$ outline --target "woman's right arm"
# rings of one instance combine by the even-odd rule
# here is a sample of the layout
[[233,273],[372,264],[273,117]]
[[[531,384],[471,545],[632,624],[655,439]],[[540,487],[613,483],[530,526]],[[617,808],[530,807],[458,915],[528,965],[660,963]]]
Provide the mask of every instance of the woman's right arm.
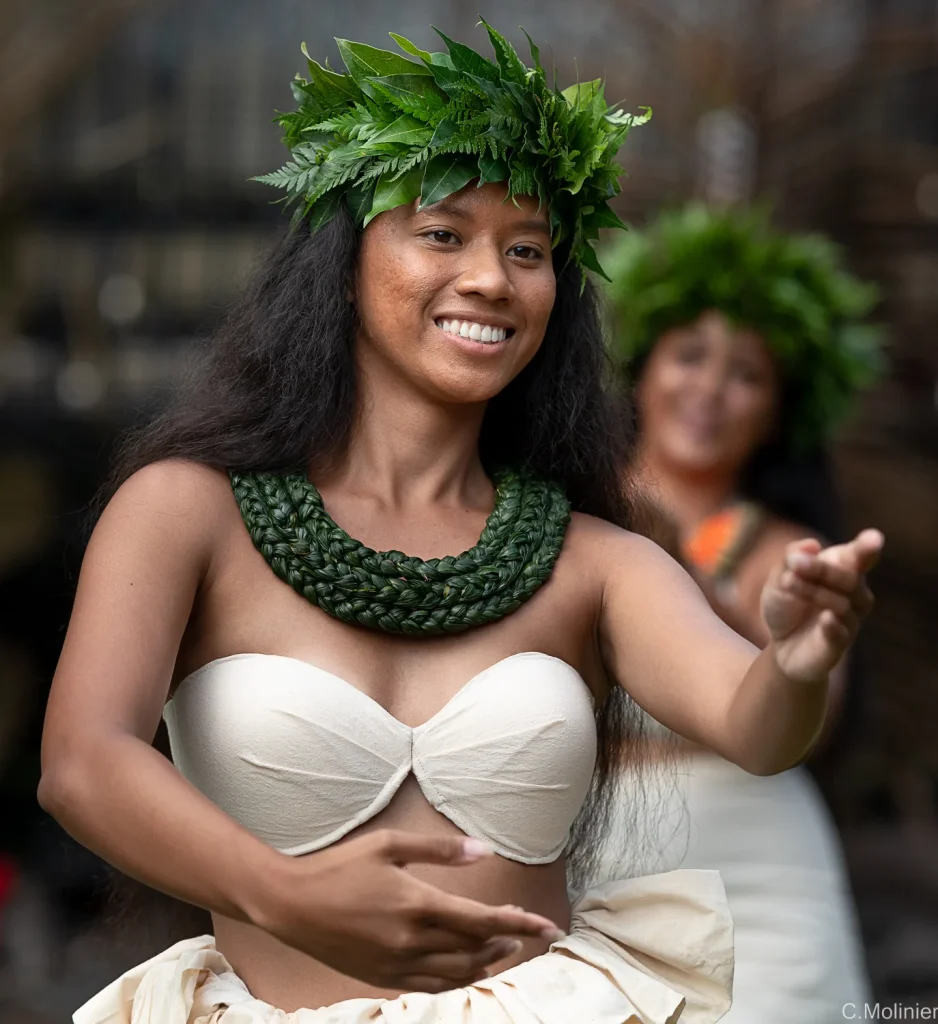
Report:
[[515,909],[494,907],[446,894],[417,880],[401,867],[409,862],[470,863],[485,852],[457,838],[412,836],[389,831],[374,832],[304,858],[288,858],[261,842],[201,794],[151,745],[167,697],[177,654],[197,593],[211,587],[219,533],[230,518],[232,499],[225,475],[182,461],[150,465],[130,478],[110,501],[94,531],[83,562],[74,606],[52,687],[43,736],[39,802],[76,839],[122,871],[165,893],[228,917],[253,923],[343,972],[384,987],[438,991],[478,976],[485,967],[506,955],[511,936],[545,935],[557,931],[547,919]]
[[71,618],[52,686],[43,735],[39,801],[77,840],[123,871],[171,895],[237,919],[248,920],[255,915],[256,883],[270,867],[274,852],[244,830],[196,790],[151,746],[168,692],[177,652],[198,590],[211,580],[213,547],[211,531],[221,478],[209,469],[177,462],[149,465],[124,484],[106,508],[93,533],[84,558]]

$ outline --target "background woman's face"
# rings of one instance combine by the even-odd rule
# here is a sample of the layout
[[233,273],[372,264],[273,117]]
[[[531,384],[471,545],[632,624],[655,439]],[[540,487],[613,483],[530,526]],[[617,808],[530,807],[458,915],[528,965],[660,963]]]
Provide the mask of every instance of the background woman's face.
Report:
[[361,323],[357,344],[358,361],[367,360],[369,370],[389,374],[441,402],[483,402],[501,391],[532,359],[543,339],[555,296],[548,215],[533,198],[518,196],[516,204],[506,200],[506,184],[473,184],[420,212],[415,204],[396,208],[375,218],[363,233],[357,279],[357,302]]
[[752,454],[770,435],[777,412],[780,384],[776,363],[762,339],[753,331],[734,328],[721,313],[714,311],[703,314],[696,322],[668,331],[659,338],[649,356],[636,391],[644,446],[656,456],[678,470],[700,473],[739,474]]

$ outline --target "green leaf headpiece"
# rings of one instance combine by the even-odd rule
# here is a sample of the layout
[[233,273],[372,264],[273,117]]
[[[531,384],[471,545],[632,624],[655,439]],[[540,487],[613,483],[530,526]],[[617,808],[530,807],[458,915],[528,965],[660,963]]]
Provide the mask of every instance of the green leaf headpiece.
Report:
[[714,211],[698,203],[663,213],[642,232],[632,229],[601,254],[612,280],[607,289],[613,310],[614,330],[611,345],[617,363],[635,376],[659,336],[670,328],[694,322],[704,311],[719,310],[733,323],[755,330],[775,354],[783,374],[786,402],[781,429],[791,449],[806,451],[820,445],[859,389],[871,383],[883,367],[882,328],[862,322],[878,301],[878,289],[845,271],[839,249],[820,235],[785,234],[773,229],[765,209]]
[[365,226],[378,214],[419,198],[421,207],[433,204],[472,182],[507,182],[509,196],[530,195],[549,205],[553,246],[566,242],[574,263],[603,275],[592,245],[602,227],[625,227],[607,203],[620,189],[616,153],[631,128],[648,120],[650,111],[635,116],[606,106],[601,80],[576,84],[562,91],[548,85],[536,46],[531,42],[532,67],[526,67],[508,41],[483,21],[495,52],[494,62],[439,32],[449,52],[431,54],[392,32],[401,50],[417,60],[359,43],[336,40],[348,74],[338,73],[308,58],[309,80],[297,76],[292,88],[299,109],[277,116],[292,158],[281,170],[254,179],[285,190],[287,203],[298,202],[297,219],[308,217],[313,231],[329,221],[344,200],[358,225]]

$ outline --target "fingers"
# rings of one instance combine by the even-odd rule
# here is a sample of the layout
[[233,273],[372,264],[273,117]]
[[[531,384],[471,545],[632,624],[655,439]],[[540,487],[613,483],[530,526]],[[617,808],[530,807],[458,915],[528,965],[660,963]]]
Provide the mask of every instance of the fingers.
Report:
[[377,847],[379,855],[391,862],[401,866],[411,863],[424,863],[450,865],[466,865],[485,857],[492,856],[494,852],[490,845],[474,838],[453,836],[422,836],[414,833],[384,828],[372,834],[371,839]]
[[552,921],[540,915],[534,914],[512,906],[495,907],[462,897],[446,894],[433,889],[432,901],[426,910],[425,919],[438,928],[487,940],[499,936],[529,936],[556,941],[563,934]]
[[819,622],[825,637],[833,646],[844,646],[850,642],[856,630],[851,628],[829,610],[825,610],[820,615]]
[[796,573],[786,570],[779,579],[780,589],[801,599],[818,608],[829,612],[850,630],[858,631],[862,615],[857,608],[852,597],[803,579]]
[[[830,546],[820,551],[819,556],[826,563],[835,564],[859,573],[866,573],[872,570],[879,561],[884,544],[884,536],[879,530],[868,529],[860,531],[849,543]],[[796,542],[787,546],[787,556],[796,554],[802,542]]]
[[782,589],[792,592],[816,605],[829,608],[839,614],[846,609],[845,601],[861,618],[866,616],[874,605],[873,595],[861,573],[837,561],[825,559],[826,551],[815,556],[800,550],[790,548],[786,558],[787,569],[780,574],[779,583]]
[[854,549],[856,560],[856,567],[862,574],[871,571],[877,564],[881,556],[885,541],[884,535],[877,529],[866,529],[859,533],[850,546]]
[[515,939],[500,938],[487,943],[478,951],[471,953],[452,952],[427,954],[415,960],[412,972],[419,974],[460,984],[469,984],[486,976],[490,966],[520,952],[523,947],[521,942]]

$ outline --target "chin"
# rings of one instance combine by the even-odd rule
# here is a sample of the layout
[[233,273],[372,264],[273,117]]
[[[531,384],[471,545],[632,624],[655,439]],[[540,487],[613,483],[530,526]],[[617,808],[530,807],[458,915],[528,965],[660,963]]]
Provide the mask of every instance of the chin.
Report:
[[696,474],[704,474],[718,471],[725,472],[729,462],[735,464],[736,460],[728,457],[726,452],[708,445],[701,445],[687,442],[673,445],[668,453],[668,458],[672,465],[683,471]]
[[434,398],[456,405],[473,405],[487,402],[499,394],[510,381],[504,381],[485,374],[463,374],[450,372],[433,376],[428,382]]

